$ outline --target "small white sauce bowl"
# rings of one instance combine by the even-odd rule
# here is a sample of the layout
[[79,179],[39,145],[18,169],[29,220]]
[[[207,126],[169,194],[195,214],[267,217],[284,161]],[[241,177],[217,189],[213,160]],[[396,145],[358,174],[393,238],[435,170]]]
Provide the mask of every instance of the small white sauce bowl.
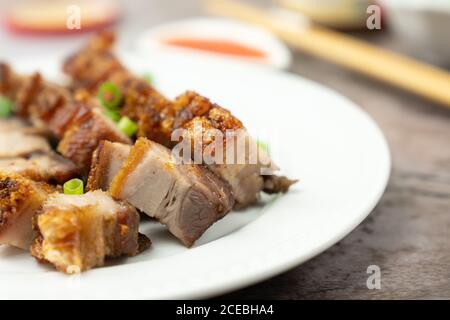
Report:
[[[274,67],[280,69],[286,69],[291,65],[292,57],[291,53],[286,45],[269,32],[254,26],[226,19],[219,18],[199,17],[167,23],[151,28],[138,37],[137,44],[138,53],[145,55],[157,52],[159,53],[164,52],[171,54],[191,55],[230,60],[236,60],[243,62],[254,63]],[[176,39],[185,39],[221,40],[240,44],[247,47],[259,50],[265,54],[265,58],[255,58],[236,55],[232,55],[203,50],[186,48],[163,43],[165,40]]]

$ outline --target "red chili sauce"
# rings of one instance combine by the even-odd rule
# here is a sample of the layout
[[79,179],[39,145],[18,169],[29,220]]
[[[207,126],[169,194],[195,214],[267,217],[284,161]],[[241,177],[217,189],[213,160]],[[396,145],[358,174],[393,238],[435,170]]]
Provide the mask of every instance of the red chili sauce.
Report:
[[261,59],[267,57],[266,53],[258,49],[254,48],[235,42],[227,40],[204,39],[188,38],[173,38],[169,39],[162,40],[163,44],[186,48],[222,54],[241,57]]

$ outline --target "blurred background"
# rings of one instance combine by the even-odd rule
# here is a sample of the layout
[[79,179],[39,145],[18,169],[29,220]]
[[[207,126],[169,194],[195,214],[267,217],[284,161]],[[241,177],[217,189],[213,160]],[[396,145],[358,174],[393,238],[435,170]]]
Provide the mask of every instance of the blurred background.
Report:
[[[121,35],[120,39],[125,46],[132,48],[138,36],[150,28],[165,22],[191,17],[206,16],[210,11],[206,10],[208,0],[190,0],[186,1],[168,0],[98,0],[94,1],[84,0],[20,0],[14,1],[0,0],[1,25],[0,34],[0,55],[5,56],[26,55],[30,50],[36,54],[57,48],[68,52],[84,41],[89,31],[93,31],[109,26],[116,26]],[[246,0],[237,2],[288,9],[293,12],[300,13],[318,24],[353,34],[363,33],[363,37],[375,42],[379,32],[368,30],[366,23],[369,16],[367,8],[374,4],[380,6],[382,13],[382,33],[388,32],[399,36],[392,46],[402,52],[429,62],[450,67],[450,51],[448,31],[450,27],[450,2],[445,0],[274,0]],[[79,5],[82,12],[82,25],[81,32],[67,29],[66,22],[69,15],[66,9],[71,5]]]
[[[350,235],[330,250],[309,262],[285,274],[253,287],[231,294],[231,298],[414,298],[450,297],[448,266],[450,262],[448,231],[450,227],[450,12],[450,0],[283,0],[273,1],[125,0],[73,1],[30,0],[14,1],[0,0],[0,60],[29,59],[47,54],[64,56],[78,48],[96,30],[113,27],[118,31],[120,48],[145,55],[157,50],[184,55],[206,55],[288,71],[316,81],[334,89],[357,103],[375,119],[387,137],[393,157],[393,173],[386,193],[372,215]],[[384,273],[383,291],[367,291],[365,268],[375,261],[380,264]],[[81,29],[77,29],[77,8],[67,8],[77,4],[81,10]]]

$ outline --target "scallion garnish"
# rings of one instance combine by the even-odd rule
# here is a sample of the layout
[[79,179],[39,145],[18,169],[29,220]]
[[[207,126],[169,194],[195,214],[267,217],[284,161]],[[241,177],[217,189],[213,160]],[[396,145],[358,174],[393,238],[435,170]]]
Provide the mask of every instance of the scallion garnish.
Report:
[[152,84],[153,82],[153,76],[149,73],[147,73],[143,75],[143,78],[147,83]]
[[122,101],[122,95],[120,91],[116,85],[110,82],[104,82],[100,87],[98,91],[97,97],[98,97],[104,107],[110,110],[116,110],[119,108]]
[[1,96],[0,94],[0,118],[5,118],[10,117],[13,111],[13,104],[11,100],[4,96]]
[[67,181],[63,186],[64,194],[69,195],[82,195],[84,192],[84,184],[82,180],[78,179],[74,179]]
[[110,109],[105,109],[105,115],[113,121],[116,122],[116,123],[120,121],[121,117],[119,112],[118,111],[108,110]]
[[138,125],[133,121],[129,118],[125,116],[126,117],[122,117],[118,123],[118,126],[121,131],[128,136],[131,137],[136,133],[138,129]]

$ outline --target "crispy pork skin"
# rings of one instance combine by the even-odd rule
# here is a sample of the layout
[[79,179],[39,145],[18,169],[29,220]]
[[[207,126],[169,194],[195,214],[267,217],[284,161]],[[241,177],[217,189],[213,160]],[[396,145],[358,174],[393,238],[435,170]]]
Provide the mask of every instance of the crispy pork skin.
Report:
[[229,186],[211,172],[204,167],[199,165],[177,164],[169,149],[161,145],[141,137],[132,149],[128,158],[113,180],[109,189],[112,196],[118,199],[125,200],[143,212],[167,226],[169,231],[189,247],[215,222],[222,218],[232,209],[234,202]]
[[35,182],[19,175],[0,173],[0,244],[13,246],[24,249],[28,249],[34,236],[32,225],[32,218],[41,207],[47,196],[55,190],[47,184]]
[[[75,163],[83,174],[88,172],[93,152],[102,140],[131,144],[131,140],[118,129],[115,123],[105,116],[97,100],[84,91],[73,93],[69,89],[46,81],[38,74],[30,76],[22,76],[15,74],[11,68],[4,64],[0,64],[0,86],[1,92],[11,98],[15,104],[15,113],[32,124],[38,130],[44,130],[59,141],[58,150],[62,155]],[[7,158],[27,156],[31,153],[39,151],[46,151],[50,149],[47,142],[44,138],[27,134],[21,130],[9,131],[0,129],[0,141],[5,141],[0,147],[0,158]]]
[[[240,209],[244,208],[256,202],[259,198],[260,193],[263,188],[263,180],[262,173],[264,168],[268,169],[272,166],[272,172],[278,169],[267,155],[249,135],[247,131],[243,128],[229,131],[224,135],[213,126],[209,120],[202,117],[195,117],[183,126],[186,136],[191,140],[192,152],[191,152],[193,160],[196,161],[198,154],[202,155],[201,161],[212,171],[223,180],[229,184],[233,193],[235,200],[235,208]],[[220,134],[220,144],[216,144],[216,138],[214,138],[214,131]],[[218,158],[210,156],[219,152],[222,156],[218,155]]]
[[91,168],[86,189],[89,190],[108,190],[114,178],[118,173],[130,154],[131,146],[119,143],[115,143],[108,141],[102,141],[94,153],[92,160]]
[[[60,194],[56,193],[49,196],[43,205],[41,212],[35,219],[34,224],[38,234],[31,248],[31,252],[38,260],[47,262],[55,266],[60,271],[67,273],[78,273],[95,267],[104,266],[105,257],[133,256],[140,252],[143,240],[139,240],[138,228],[139,224],[139,215],[135,209],[124,202],[115,201],[107,194],[101,191],[96,191],[77,196]],[[149,242],[146,239],[144,246],[148,246]]]
[[0,93],[10,98],[15,103],[15,114],[20,117],[27,120],[37,129],[52,135],[60,140],[62,136],[73,118],[79,113],[80,109],[86,108],[86,105],[80,103],[75,99],[75,95],[68,89],[46,81],[37,73],[27,76],[17,75],[6,63],[0,63]]
[[73,120],[77,119],[78,116],[90,109],[87,104],[76,101],[73,93],[72,93],[66,88],[50,83],[45,82],[42,88],[28,107],[28,118],[34,127],[47,129],[52,135],[58,139],[61,139]]
[[79,168],[85,172],[89,170],[91,163],[93,153],[101,141],[105,140],[127,144],[131,144],[131,140],[119,130],[113,122],[105,116],[102,113],[99,109],[92,109],[74,122],[65,133],[63,138],[58,145],[58,151],[65,157],[69,159],[79,166]]
[[53,152],[46,153],[42,153],[35,153],[26,158],[16,158],[0,159],[0,172],[19,174],[35,181],[40,181],[59,184],[62,184],[68,180],[77,176],[78,172],[77,167],[72,162]]
[[0,172],[7,173],[16,173],[33,180],[61,184],[78,174],[77,168],[71,161],[66,159],[52,151],[48,140],[47,132],[31,126],[27,121],[17,117],[13,117],[6,119],[0,119]]
[[[231,112],[197,93],[189,91],[181,95],[173,101],[166,98],[145,81],[131,74],[113,54],[114,35],[110,32],[103,32],[96,37],[84,48],[70,57],[64,64],[64,70],[73,80],[72,86],[77,89],[82,88],[93,93],[103,81],[110,81],[117,85],[124,98],[122,113],[139,124],[138,136],[145,137],[172,149],[177,142],[172,141],[172,134],[178,129],[192,129],[195,124],[201,123],[204,129],[213,129],[222,133],[224,138],[229,130],[245,130],[241,121],[234,116]],[[222,179],[229,183],[236,198],[236,208],[244,208],[257,201],[264,184],[264,175],[274,174],[276,170],[269,173],[261,171],[262,163],[237,163],[224,165],[220,163],[210,164],[209,168]],[[196,141],[201,141],[203,149],[207,149],[211,142],[197,137]],[[272,163],[268,166],[275,169],[276,165]],[[271,189],[272,193],[277,189]]]

